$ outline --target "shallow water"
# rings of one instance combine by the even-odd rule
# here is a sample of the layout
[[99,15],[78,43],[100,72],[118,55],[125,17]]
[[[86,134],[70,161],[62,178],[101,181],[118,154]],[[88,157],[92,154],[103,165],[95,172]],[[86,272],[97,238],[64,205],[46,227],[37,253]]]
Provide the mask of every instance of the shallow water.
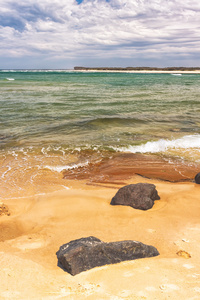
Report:
[[[200,74],[184,74],[180,76],[175,76],[171,74],[103,73],[91,73],[64,71],[0,71],[0,126],[1,190],[4,196],[9,194],[13,187],[13,191],[19,190],[27,181],[31,187],[38,176],[38,179],[42,173],[55,172],[60,173],[62,170],[84,166],[91,162],[98,162],[104,157],[112,156],[114,152],[152,153],[170,158],[178,158],[188,162],[200,162],[200,123],[199,119],[200,105]],[[9,178],[16,179],[9,185]],[[36,183],[36,192],[41,192]]]

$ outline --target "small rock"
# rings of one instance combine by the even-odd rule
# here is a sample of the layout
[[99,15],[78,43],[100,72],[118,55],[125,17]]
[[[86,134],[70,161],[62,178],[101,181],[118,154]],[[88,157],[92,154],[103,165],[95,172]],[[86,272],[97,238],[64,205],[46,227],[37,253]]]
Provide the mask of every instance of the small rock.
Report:
[[5,215],[10,216],[10,213],[7,206],[2,202],[0,202],[0,215]]
[[182,239],[183,242],[189,243],[189,240],[185,239]]
[[200,184],[200,171],[195,177],[195,182],[198,184]]
[[66,271],[72,275],[75,275],[98,266],[102,266],[104,265],[118,263],[122,261],[133,260],[141,258],[157,256],[159,253],[155,247],[151,246],[135,241],[126,241],[114,242],[106,243],[94,237],[90,236],[90,237],[74,240],[66,244],[62,245],[57,253],[58,261]]
[[137,184],[131,184],[123,187],[119,189],[115,196],[112,199],[110,204],[113,205],[123,205],[130,206],[136,209],[145,210],[151,209],[154,204],[154,200],[159,200],[160,198],[158,195],[155,185],[146,183],[139,183]]
[[166,290],[166,286],[165,285],[161,285],[158,287],[162,290]]
[[187,252],[183,250],[179,250],[176,254],[179,256],[183,257],[187,259],[191,258],[191,255]]

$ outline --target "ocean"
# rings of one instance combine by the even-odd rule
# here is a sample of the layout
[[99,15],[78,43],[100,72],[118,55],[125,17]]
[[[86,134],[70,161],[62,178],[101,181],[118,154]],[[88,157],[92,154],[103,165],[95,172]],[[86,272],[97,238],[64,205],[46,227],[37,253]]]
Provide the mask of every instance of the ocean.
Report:
[[[72,170],[95,162],[99,163],[104,157],[111,157],[115,153],[132,153],[151,154],[164,157],[169,160],[178,159],[188,163],[200,163],[200,74],[181,74],[110,72],[90,72],[43,70],[0,70],[0,161],[1,167],[0,180],[0,198],[18,197],[22,195],[39,194],[50,190],[59,187],[55,177],[61,178],[63,170]],[[44,186],[44,180],[49,181],[49,186]],[[69,188],[65,184],[63,179],[63,188]]]

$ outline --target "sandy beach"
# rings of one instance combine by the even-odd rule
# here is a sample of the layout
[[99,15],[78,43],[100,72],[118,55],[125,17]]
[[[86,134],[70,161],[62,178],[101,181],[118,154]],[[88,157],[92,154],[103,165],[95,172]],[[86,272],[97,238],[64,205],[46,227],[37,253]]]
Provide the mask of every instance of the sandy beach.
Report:
[[[1,261],[0,284],[0,299],[159,299],[200,299],[200,274],[199,270],[200,262],[199,253],[200,249],[199,242],[200,224],[199,220],[200,204],[199,199],[200,185],[194,183],[191,177],[182,183],[180,178],[174,182],[152,178],[134,174],[119,177],[106,175],[104,182],[96,181],[94,175],[81,179],[63,179],[62,173],[56,179],[61,188],[52,188],[53,177],[49,173],[43,174],[43,182],[38,182],[43,188],[49,192],[21,197],[14,197],[4,200],[4,204],[8,207],[10,215],[0,215],[1,240],[0,245]],[[56,253],[61,245],[75,239],[89,236],[94,236],[106,242],[125,240],[136,240],[156,247],[161,254],[156,257],[136,260],[100,267],[72,276],[57,266],[57,260]],[[142,211],[124,206],[111,206],[110,201],[120,187],[127,184],[140,182],[146,182],[155,184],[160,198],[149,211]],[[181,257],[176,253],[183,251]],[[62,188],[63,184],[68,188]]]
[[179,70],[178,68],[173,70],[166,70],[164,69],[160,70],[156,70],[142,69],[134,70],[124,69],[124,70],[108,68],[107,69],[99,68],[75,68],[75,69],[71,71],[80,72],[89,72],[112,73],[131,73],[152,74],[172,74],[176,75],[189,74],[200,74],[200,70],[196,69],[192,70]]

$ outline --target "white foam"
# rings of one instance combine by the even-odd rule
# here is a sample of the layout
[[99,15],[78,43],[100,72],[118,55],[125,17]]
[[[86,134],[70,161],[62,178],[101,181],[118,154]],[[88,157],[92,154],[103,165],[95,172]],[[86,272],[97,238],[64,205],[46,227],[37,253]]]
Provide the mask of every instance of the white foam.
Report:
[[14,157],[18,157],[18,155],[14,150],[12,151],[8,151],[8,154],[10,154]]
[[63,185],[61,186],[68,190],[71,188],[68,187]]
[[182,74],[176,73],[170,75],[177,76],[182,76]]
[[167,139],[161,139],[157,141],[150,142],[146,142],[148,143],[137,146],[132,146],[117,148],[113,148],[117,151],[123,152],[140,153],[153,153],[166,152],[167,150],[176,149],[189,149],[194,148],[200,151],[200,135],[188,135],[178,139],[169,140]]
[[65,170],[75,169],[79,167],[83,167],[89,164],[89,161],[87,161],[84,163],[73,164],[61,166],[51,166],[47,165],[43,167],[46,169],[48,169],[52,171],[59,172],[59,173]]
[[9,81],[14,81],[16,79],[12,78],[5,78]]
[[2,174],[1,178],[4,178],[7,173],[11,170],[11,167],[9,166],[7,166],[8,169]]

